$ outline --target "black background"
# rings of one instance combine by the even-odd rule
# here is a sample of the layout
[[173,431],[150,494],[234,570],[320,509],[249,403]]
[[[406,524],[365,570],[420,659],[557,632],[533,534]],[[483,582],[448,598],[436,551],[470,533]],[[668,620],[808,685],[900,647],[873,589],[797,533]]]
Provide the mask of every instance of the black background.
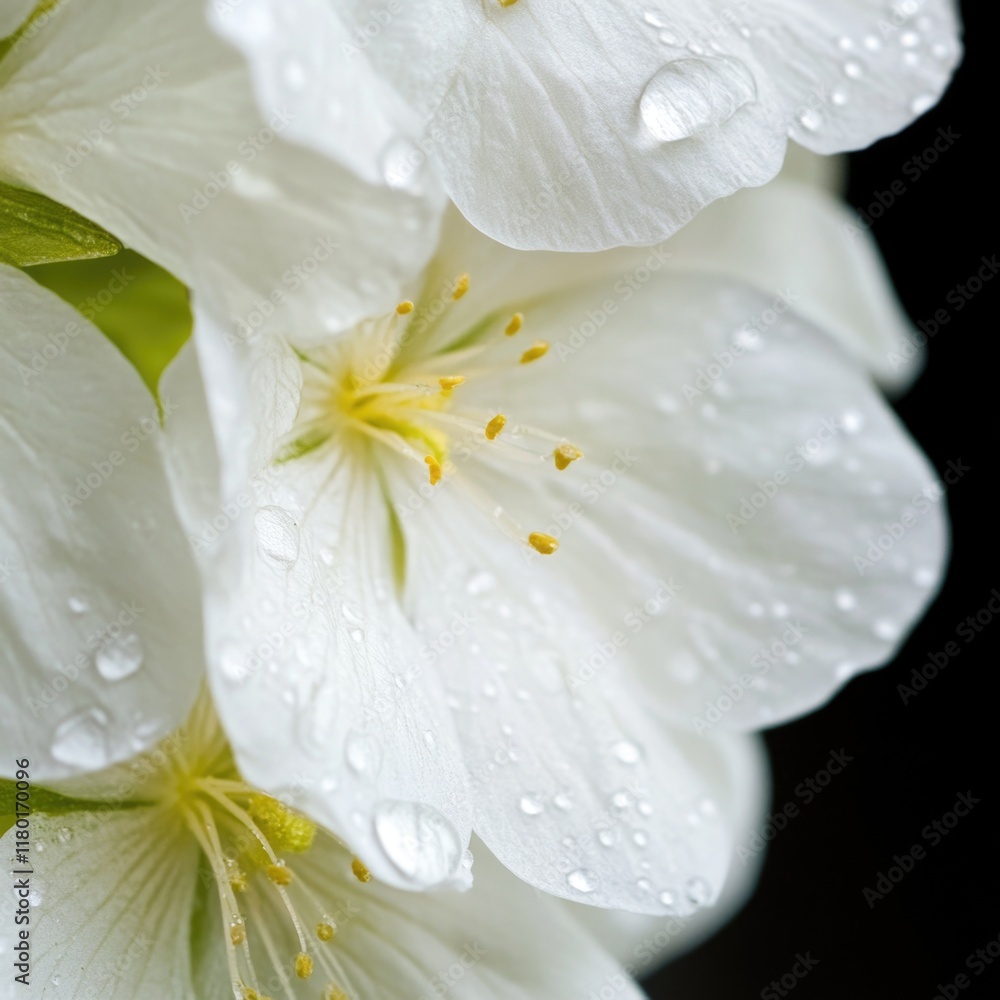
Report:
[[[947,494],[953,529],[953,555],[943,591],[891,665],[853,680],[832,702],[812,715],[766,733],[774,781],[772,812],[792,800],[801,812],[772,842],[758,890],[743,911],[713,938],[643,983],[651,997],[689,1000],[755,998],[792,968],[796,954],[809,952],[819,963],[786,994],[795,1000],[894,999],[932,1000],[962,972],[970,983],[956,992],[964,1000],[1000,997],[1000,959],[978,976],[965,967],[966,957],[999,937],[998,864],[997,704],[993,695],[1000,617],[984,627],[934,679],[904,706],[897,688],[950,640],[963,620],[984,608],[1000,583],[994,540],[998,529],[997,407],[1000,394],[1000,353],[996,349],[1000,274],[958,312],[946,297],[1000,249],[994,216],[1000,124],[997,113],[997,56],[992,4],[978,0],[978,7],[965,4],[966,58],[943,102],[904,132],[851,157],[848,202],[863,210],[899,179],[907,190],[871,225],[905,307],[914,321],[927,320],[947,308],[952,319],[928,343],[928,364],[918,383],[894,406],[940,473],[956,458],[971,468]],[[916,843],[928,853],[885,897],[869,907],[862,892]],[[822,767],[831,751],[844,748],[855,760],[806,806],[793,790]],[[923,828],[952,809],[958,794],[971,791],[982,802],[934,847],[921,834]],[[933,143],[941,127],[960,137],[916,182],[905,174],[902,166]]]

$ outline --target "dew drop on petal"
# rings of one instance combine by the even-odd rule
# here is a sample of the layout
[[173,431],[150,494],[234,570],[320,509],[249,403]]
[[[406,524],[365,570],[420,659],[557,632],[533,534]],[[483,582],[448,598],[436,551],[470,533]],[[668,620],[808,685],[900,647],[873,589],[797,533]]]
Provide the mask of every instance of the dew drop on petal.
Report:
[[688,900],[693,904],[697,906],[701,906],[708,902],[711,897],[711,889],[708,882],[704,879],[700,877],[693,877],[687,881],[685,888],[685,894]]
[[613,755],[619,762],[630,765],[638,763],[642,758],[642,749],[636,744],[627,740],[620,740],[611,746],[611,751]]
[[290,513],[282,508],[275,506],[265,506],[256,511],[254,521],[258,543],[261,551],[276,561],[288,564],[294,563],[298,555],[299,543],[297,526]]
[[444,815],[434,808],[422,803],[397,800],[385,800],[375,808],[375,832],[383,851],[396,868],[416,885],[427,887],[438,885],[453,876],[458,870],[464,851],[456,830]]
[[857,604],[856,598],[852,591],[846,588],[839,588],[835,593],[834,598],[837,608],[842,611],[849,611],[855,608]]
[[422,180],[422,167],[426,157],[410,140],[404,137],[397,137],[389,142],[381,153],[380,166],[386,183],[391,189],[406,191],[414,194],[419,192]]
[[928,94],[923,94],[914,98],[911,103],[911,109],[914,114],[920,115],[926,112],[936,104],[937,99],[934,95]]
[[135,674],[142,665],[144,658],[144,650],[140,637],[133,632],[112,641],[98,651],[95,657],[95,664],[99,673],[105,680],[112,681],[120,680]]
[[62,763],[75,766],[80,769],[95,770],[107,765],[109,761],[108,738],[107,730],[108,718],[102,710],[96,707],[81,711],[63,720],[56,728],[51,749],[53,757]]
[[68,605],[71,612],[75,614],[82,614],[89,610],[89,603],[84,599],[77,596],[69,597]]
[[585,869],[575,869],[568,874],[566,878],[568,884],[574,889],[582,893],[590,893],[597,887],[597,880],[593,873]]
[[542,802],[537,796],[531,795],[525,795],[520,798],[519,804],[520,810],[525,814],[531,816],[537,815],[544,811],[544,806]]
[[348,734],[345,744],[345,756],[347,763],[351,770],[360,775],[373,775],[377,773],[381,765],[382,752],[379,742],[371,735],[356,732]]
[[643,123],[653,137],[664,142],[684,140],[709,127],[723,124],[743,107],[756,100],[757,92],[753,74],[743,62],[730,57],[717,57],[711,59],[689,58],[672,61],[661,68],[648,81],[640,98],[639,109]]
[[613,830],[609,829],[603,829],[598,832],[597,837],[600,844],[605,847],[610,847],[614,845],[617,839]]
[[887,619],[878,619],[872,624],[873,631],[877,637],[886,641],[892,641],[898,638],[901,634],[899,626]]

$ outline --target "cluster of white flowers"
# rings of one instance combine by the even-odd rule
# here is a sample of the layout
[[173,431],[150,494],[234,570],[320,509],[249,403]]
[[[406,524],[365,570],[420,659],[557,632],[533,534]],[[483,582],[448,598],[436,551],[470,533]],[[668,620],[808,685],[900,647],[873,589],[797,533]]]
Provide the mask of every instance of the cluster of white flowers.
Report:
[[[641,997],[634,979],[721,919],[747,894],[754,872],[732,860],[766,811],[766,771],[757,731],[818,707],[855,674],[888,661],[937,589],[948,547],[941,484],[880,393],[904,388],[917,370],[891,359],[909,329],[871,240],[837,201],[826,155],[861,147],[904,126],[937,101],[962,52],[953,0],[387,0],[10,0],[0,12],[0,197],[0,377],[0,721],[0,773],[44,788],[27,820],[4,835],[5,855],[31,866],[35,889],[24,921],[2,920],[0,943],[25,966],[7,994],[60,998],[402,998]],[[131,247],[187,285],[195,327],[152,393],[103,332],[24,271],[56,237],[83,257]],[[888,532],[893,545],[859,572],[857,558]]]

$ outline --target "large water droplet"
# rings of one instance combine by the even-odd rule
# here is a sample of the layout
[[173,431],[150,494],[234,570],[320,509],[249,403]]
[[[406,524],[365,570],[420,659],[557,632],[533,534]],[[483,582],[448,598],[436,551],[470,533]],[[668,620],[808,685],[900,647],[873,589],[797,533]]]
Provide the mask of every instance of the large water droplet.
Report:
[[137,672],[143,663],[144,651],[140,637],[135,632],[114,640],[97,652],[95,662],[98,671],[105,680],[116,681],[127,677]]
[[294,562],[298,556],[299,544],[297,526],[289,512],[277,506],[264,506],[256,512],[254,519],[259,547],[264,553],[277,561],[290,564]]
[[596,888],[597,884],[596,876],[590,871],[583,869],[577,869],[570,872],[566,878],[568,884],[574,889],[582,893],[590,893]]
[[375,829],[378,840],[388,858],[405,877],[422,887],[429,887],[440,884],[454,875],[463,857],[463,848],[455,829],[445,816],[431,806],[422,803],[393,800],[387,800],[377,806],[375,812]]
[[56,728],[51,751],[54,758],[62,763],[75,766],[80,769],[96,770],[107,765],[109,757],[107,731],[108,719],[104,712],[97,708],[90,708],[79,712],[62,721]]
[[674,60],[658,70],[646,85],[639,102],[640,115],[647,129],[658,140],[667,142],[685,139],[709,127],[723,124],[741,108],[755,100],[757,95],[754,78],[749,68],[742,62],[731,57],[719,57],[710,59],[696,58]]

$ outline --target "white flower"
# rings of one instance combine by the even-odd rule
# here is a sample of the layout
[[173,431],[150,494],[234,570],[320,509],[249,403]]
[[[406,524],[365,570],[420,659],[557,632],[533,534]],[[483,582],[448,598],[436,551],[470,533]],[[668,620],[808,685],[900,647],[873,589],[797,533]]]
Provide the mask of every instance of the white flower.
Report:
[[469,1000],[547,996],[570,999],[615,983],[615,995],[636,1000],[643,995],[613,958],[554,900],[535,895],[480,850],[476,860],[477,889],[469,893],[413,894],[379,884],[349,850],[288,805],[258,792],[241,779],[207,699],[202,698],[185,726],[149,752],[110,770],[62,783],[59,791],[68,797],[33,812],[25,841],[14,827],[4,836],[1,849],[25,887],[30,923],[17,925],[6,908],[0,936],[5,955],[17,962],[18,929],[28,926],[30,955],[20,983],[5,979],[4,996],[16,997],[25,982],[33,995],[120,1000],[149,996],[162,1000],[267,1000],[271,996],[355,1000],[370,997],[428,997],[449,994]]
[[264,103],[285,103],[299,112],[289,134],[371,180],[381,176],[390,186],[407,190],[427,182],[426,160],[434,161],[454,202],[473,224],[495,239],[515,247],[582,250],[653,243],[675,231],[711,200],[769,180],[779,171],[789,138],[821,154],[859,148],[901,129],[936,102],[960,56],[958,16],[953,0],[907,0],[890,6],[878,0],[663,0],[495,0],[373,4],[276,0],[214,0],[213,22],[247,57]]
[[[694,737],[762,728],[816,707],[854,674],[888,659],[937,587],[946,545],[942,491],[930,469],[859,367],[816,326],[851,330],[857,350],[875,355],[877,339],[865,340],[892,299],[845,283],[857,262],[849,239],[813,274],[784,231],[775,255],[764,231],[754,242],[736,225],[734,239],[757,259],[741,265],[724,251],[713,258],[693,235],[672,258],[672,246],[586,256],[509,252],[452,214],[433,263],[398,308],[332,340],[302,327],[247,343],[201,316],[198,335],[223,472],[220,495],[194,355],[189,350],[164,377],[165,391],[187,401],[185,421],[171,428],[173,479],[207,578],[206,624],[213,689],[242,772],[256,785],[279,795],[291,773],[312,776],[308,811],[353,843],[379,877],[418,887],[461,879],[458,860],[471,827],[512,871],[549,892],[605,906],[655,913],[711,900],[723,880],[729,844],[686,748]],[[419,855],[398,855],[381,822],[385,802],[415,800],[436,833]],[[246,366],[247,391],[238,394],[232,358]]]
[[283,104],[257,107],[243,60],[206,25],[202,0],[61,3],[37,11],[0,59],[0,180],[41,192],[98,223],[193,287],[208,285],[251,330],[279,310],[294,324],[296,309],[333,332],[367,314],[372,302],[396,298],[401,275],[432,252],[438,197],[431,192],[420,197],[363,183],[354,173],[283,139],[297,112]]
[[[259,996],[425,996],[495,997],[580,996],[613,983],[617,996],[641,995],[598,942],[586,937],[566,907],[529,892],[477,846],[474,892],[417,895],[356,879],[365,866],[314,823],[246,785],[204,696],[187,718],[204,676],[200,637],[199,585],[158,458],[159,420],[155,403],[132,368],[93,326],[18,270],[0,267],[3,344],[0,458],[6,471],[0,543],[0,607],[5,641],[0,651],[3,773],[13,779],[26,770],[33,787],[31,819],[6,833],[2,852],[28,881],[31,986],[36,992],[88,998]],[[767,800],[764,765],[753,739],[740,737],[690,745],[688,764],[720,812],[721,839],[734,844],[758,820]],[[380,811],[382,836],[394,836],[395,858],[416,857],[433,817],[410,802]],[[315,781],[290,755],[284,783],[288,803],[307,805]],[[0,949],[16,961],[21,927],[5,909]],[[162,411],[173,421],[187,420],[189,400],[162,392]],[[238,728],[273,735],[268,718],[246,718]],[[686,940],[687,931],[674,920],[669,943]],[[2,996],[14,996],[21,987],[8,978]],[[318,790],[328,795],[335,778],[327,774]],[[470,856],[460,850],[459,866],[467,873]],[[622,931],[605,931],[619,949]]]

